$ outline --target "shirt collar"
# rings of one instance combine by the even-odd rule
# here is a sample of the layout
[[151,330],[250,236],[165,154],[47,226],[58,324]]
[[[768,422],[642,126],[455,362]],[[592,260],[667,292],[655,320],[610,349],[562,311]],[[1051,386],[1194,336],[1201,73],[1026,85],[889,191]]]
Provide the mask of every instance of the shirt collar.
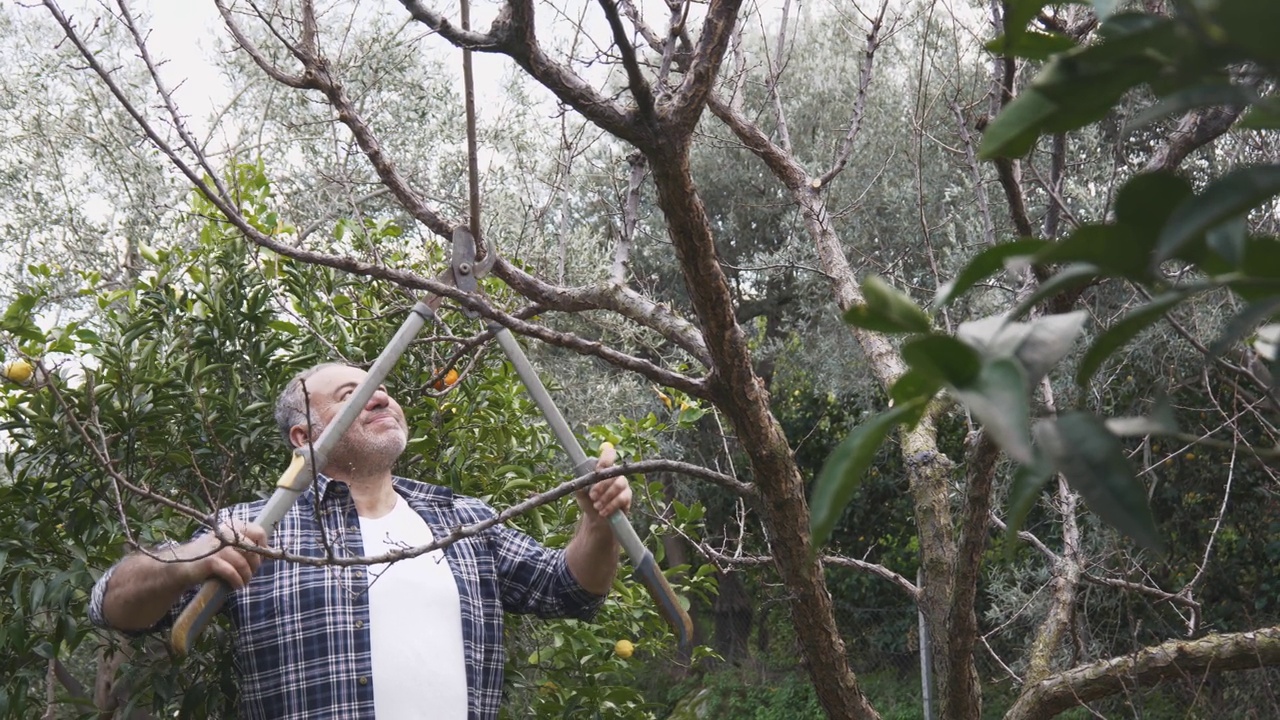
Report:
[[[435,485],[398,476],[393,476],[393,486],[399,494],[409,500],[419,500],[428,505],[449,506],[453,501],[453,492],[451,488]],[[330,500],[330,495],[340,487],[344,495],[347,491],[346,484],[340,481],[334,481],[323,473],[317,473],[312,492],[323,500]]]

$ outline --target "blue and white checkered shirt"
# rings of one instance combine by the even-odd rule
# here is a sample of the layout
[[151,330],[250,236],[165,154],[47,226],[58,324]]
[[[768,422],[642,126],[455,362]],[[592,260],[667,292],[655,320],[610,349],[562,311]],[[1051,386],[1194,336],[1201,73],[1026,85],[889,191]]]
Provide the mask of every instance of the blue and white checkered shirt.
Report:
[[[234,625],[236,666],[241,676],[241,715],[248,720],[276,720],[288,718],[375,718],[366,567],[323,567],[269,560],[261,566],[246,588],[232,592],[223,609]],[[447,547],[445,552],[459,589],[470,720],[496,719],[502,695],[504,661],[503,612],[529,613],[544,617],[591,618],[604,600],[582,588],[568,570],[563,551],[549,550],[519,531],[500,525]],[[272,537],[271,546],[292,554],[323,558],[329,546],[337,556],[363,555],[358,515],[346,484],[321,477],[284,516]],[[437,539],[447,536],[452,529],[492,518],[496,511],[477,499],[454,495],[450,489],[395,477],[394,487],[426,522]],[[93,591],[88,615],[95,624],[107,628],[101,607],[114,567],[101,576]],[[229,508],[230,517],[246,522],[253,521],[265,500]],[[195,588],[152,631],[167,628],[194,594]],[[314,497],[322,497],[320,513],[315,510]]]

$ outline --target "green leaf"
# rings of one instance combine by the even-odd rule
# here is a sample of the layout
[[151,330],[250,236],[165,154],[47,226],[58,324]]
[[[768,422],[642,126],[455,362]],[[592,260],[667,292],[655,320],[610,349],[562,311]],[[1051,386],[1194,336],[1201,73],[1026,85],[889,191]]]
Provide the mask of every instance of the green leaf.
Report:
[[810,527],[814,552],[827,542],[844,509],[852,499],[866,472],[888,433],[928,401],[924,399],[918,399],[877,414],[858,426],[830,455],[820,472],[812,494]]
[[1261,64],[1274,66],[1280,62],[1280,47],[1277,47],[1275,29],[1280,26],[1280,4],[1266,0],[1245,1],[1241,0],[1232,0],[1202,4],[1211,8],[1209,26],[1226,37],[1233,46],[1238,47]]
[[1263,99],[1252,106],[1238,123],[1236,127],[1260,130],[1273,130],[1280,129],[1280,97],[1272,96]]
[[1167,312],[1188,297],[1188,293],[1181,291],[1170,291],[1153,298],[1150,302],[1127,315],[1104,332],[1094,341],[1086,352],[1077,371],[1076,382],[1081,387],[1087,387],[1092,377],[1101,366],[1111,355],[1144,329],[1163,317]]
[[1054,54],[1070,50],[1077,46],[1077,42],[1068,36],[1057,33],[1050,33],[1035,31],[1026,31],[1009,35],[1002,35],[986,44],[985,48],[992,53],[1036,60],[1045,60]]
[[983,251],[973,258],[953,280],[938,289],[936,303],[940,306],[946,306],[979,282],[1003,270],[1013,258],[1032,256],[1051,245],[1048,241],[1032,239],[1024,239],[994,246]]
[[989,51],[999,54],[1015,54],[1013,49],[1018,47],[1021,37],[1028,33],[1028,25],[1039,13],[1044,6],[1050,4],[1054,0],[1011,0],[1004,5],[1005,13],[1004,23],[1005,34],[988,46]]
[[1231,345],[1251,332],[1262,323],[1280,313],[1280,296],[1274,296],[1250,304],[1243,310],[1230,319],[1221,333],[1208,348],[1211,357],[1221,356]]
[[[902,424],[908,429],[913,429],[919,421],[926,409],[929,401],[933,399],[940,388],[940,382],[936,377],[929,373],[914,369],[910,369],[895,381],[890,391],[891,406],[897,406],[910,403],[916,403],[918,410],[915,414],[902,418]],[[917,404],[918,399],[925,401]]]
[[1219,223],[1243,214],[1280,192],[1280,165],[1262,165],[1237,170],[1210,184],[1202,193],[1183,202],[1177,207],[1165,225],[1158,241],[1156,259],[1157,264],[1176,256],[1185,246]]
[[1146,108],[1130,119],[1122,132],[1130,133],[1171,115],[1180,114],[1199,107],[1231,105],[1246,106],[1257,100],[1257,93],[1250,88],[1219,82],[1186,87],[1163,98],[1158,102]]
[[895,381],[890,391],[890,396],[893,404],[901,404],[922,398],[931,399],[940,388],[940,383],[934,374],[914,369],[910,369]]
[[1037,425],[1037,437],[1069,484],[1083,497],[1087,506],[1105,522],[1147,548],[1162,551],[1163,544],[1155,525],[1144,487],[1136,480],[1121,442],[1107,430],[1103,421],[1091,413],[1076,411],[1063,414],[1054,420]]
[[1194,192],[1189,182],[1179,175],[1165,171],[1139,174],[1126,182],[1117,195],[1115,206],[1117,224],[1128,230],[1130,238],[1114,237],[1126,243],[1125,253],[1116,252],[1108,257],[1122,259],[1121,264],[1111,260],[1090,260],[1103,267],[1116,267],[1122,270],[1125,277],[1141,282],[1149,277],[1150,258],[1162,229],[1175,207]]
[[1018,465],[1014,472],[1012,484],[1009,491],[1005,533],[1005,541],[1006,557],[1011,557],[1017,535],[1024,525],[1026,518],[1047,481],[1053,476],[1053,466],[1042,453],[1037,453],[1033,463]]
[[1178,427],[1172,407],[1166,396],[1161,395],[1155,402],[1150,415],[1142,416],[1107,418],[1104,422],[1106,429],[1111,433],[1119,437],[1143,437],[1151,435],[1170,435],[1179,432]]
[[1026,155],[1034,145],[1043,122],[1059,110],[1058,106],[1034,88],[1029,88],[1009,103],[987,126],[980,145],[979,154],[980,159],[1017,158]]
[[1088,315],[1084,310],[1075,312],[1043,316],[1026,323],[1009,321],[1005,316],[995,316],[961,324],[957,330],[957,336],[972,346],[977,347],[986,359],[1009,358],[1017,360],[1026,373],[1030,389],[1067,355],[1081,333]]
[[977,352],[959,339],[944,335],[931,334],[926,336],[915,338],[902,345],[901,352],[903,359],[916,371],[940,383],[945,383],[954,386],[959,386],[971,384],[981,371],[982,363]]
[[1082,225],[1068,237],[1044,249],[1033,258],[1033,262],[1038,265],[1082,262],[1097,266],[1104,274],[1121,276],[1141,282],[1149,277],[1150,253],[1160,226],[1151,227],[1149,241],[1144,242],[1143,238],[1128,225],[1117,224],[1113,225]]
[[980,373],[973,383],[962,387],[954,387],[953,391],[957,397],[983,426],[1005,453],[1019,463],[1030,463],[1035,460],[1030,435],[1030,407],[1027,391],[1026,375],[1020,364],[1011,359],[997,359],[984,364]]
[[1100,270],[1097,266],[1086,263],[1076,263],[1060,271],[1039,286],[1036,291],[1026,298],[1009,314],[1010,319],[1020,317],[1045,299],[1056,295],[1068,289],[1090,284],[1098,277]]
[[1206,245],[1209,249],[1233,268],[1242,269],[1248,244],[1247,231],[1247,218],[1242,215],[1225,221],[1206,232]]
[[931,321],[928,315],[906,295],[878,277],[871,274],[865,278],[861,286],[864,302],[849,309],[844,315],[844,321],[851,325],[878,332],[891,333],[927,333],[931,327]]

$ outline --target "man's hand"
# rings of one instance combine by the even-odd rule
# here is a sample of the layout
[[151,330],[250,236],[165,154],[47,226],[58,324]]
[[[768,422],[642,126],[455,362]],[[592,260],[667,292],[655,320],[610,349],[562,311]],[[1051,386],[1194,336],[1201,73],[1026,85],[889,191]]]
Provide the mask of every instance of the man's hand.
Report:
[[247,585],[262,561],[262,555],[236,547],[235,543],[267,546],[266,532],[259,525],[234,521],[220,523],[216,530],[182,546],[177,553],[180,560],[191,560],[177,564],[186,570],[187,586],[199,584],[210,578],[218,578],[234,589],[240,589]]
[[[628,480],[624,475],[600,481],[586,490],[586,501],[600,518],[607,518],[615,511],[629,512],[632,496]],[[601,470],[613,466],[617,458],[616,450],[611,443],[605,442],[601,446],[596,469]]]
[[[566,560],[570,571],[584,589],[597,595],[606,595],[610,590],[619,560],[619,547],[607,518],[615,511],[628,512],[633,494],[624,475],[600,481],[586,490],[576,494],[583,518],[566,551]],[[611,443],[602,443],[596,469],[600,470],[613,466],[617,458],[617,454]]]
[[259,525],[231,521],[222,524],[213,532],[179,546],[159,550],[152,553],[136,552],[125,558],[114,570],[102,601],[103,617],[110,626],[126,631],[147,629],[156,624],[187,590],[211,578],[219,578],[235,589],[243,588],[261,563],[262,556],[225,543],[266,545],[266,533]]

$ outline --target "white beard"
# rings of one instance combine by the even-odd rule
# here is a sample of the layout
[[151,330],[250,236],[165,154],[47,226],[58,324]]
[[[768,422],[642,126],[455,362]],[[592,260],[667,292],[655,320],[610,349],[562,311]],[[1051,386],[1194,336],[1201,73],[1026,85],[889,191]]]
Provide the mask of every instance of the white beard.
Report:
[[[370,428],[360,424],[351,426],[330,454],[328,461],[329,466],[340,468],[348,472],[373,473],[390,470],[407,446],[407,429],[397,420],[394,432],[387,428]],[[325,429],[323,423],[313,423],[313,443]]]

